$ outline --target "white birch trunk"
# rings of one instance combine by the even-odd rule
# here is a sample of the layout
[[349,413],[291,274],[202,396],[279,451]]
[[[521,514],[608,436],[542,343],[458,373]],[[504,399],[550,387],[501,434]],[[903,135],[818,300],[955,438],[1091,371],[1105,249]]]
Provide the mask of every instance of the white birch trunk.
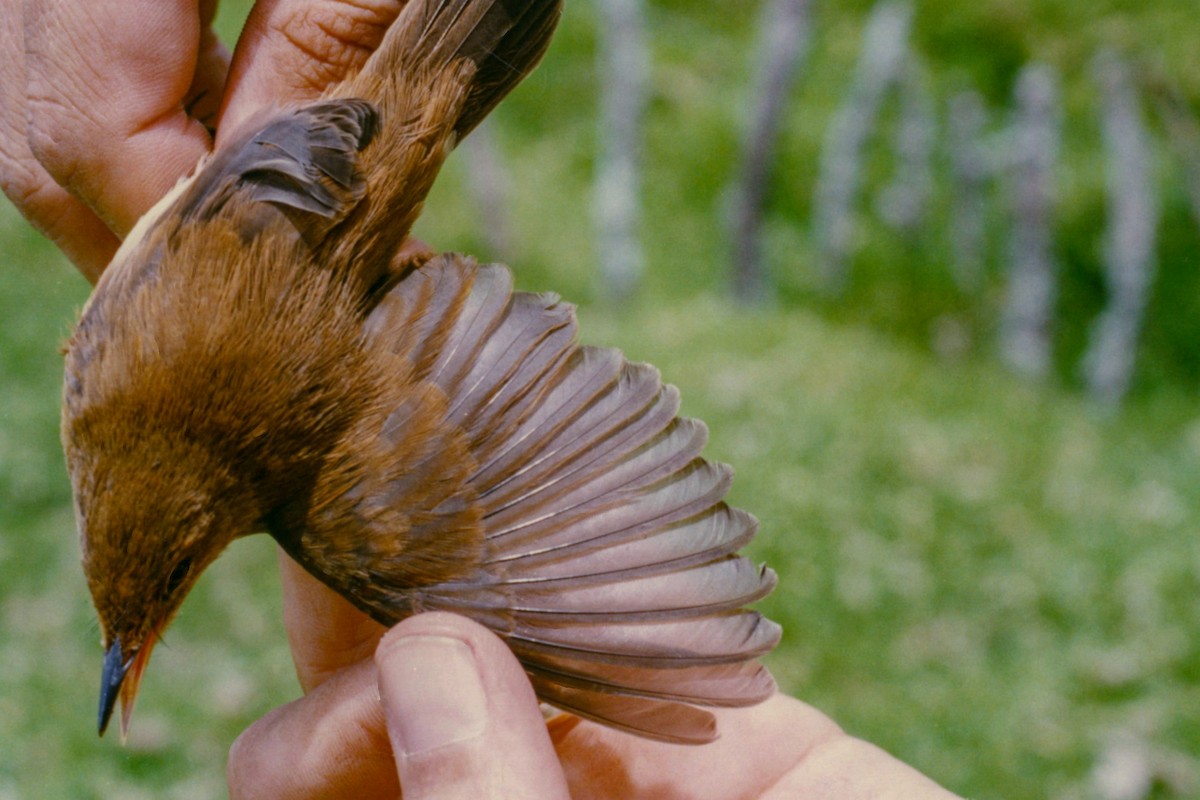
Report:
[[1104,99],[1102,123],[1107,154],[1106,178],[1108,201],[1108,224],[1104,254],[1109,303],[1095,324],[1083,364],[1084,377],[1093,396],[1108,406],[1119,405],[1130,387],[1136,363],[1136,352],[1156,267],[1155,254],[1160,211],[1152,171],[1150,144],[1129,65],[1113,53],[1102,53],[1093,66]]
[[624,299],[635,291],[644,270],[644,256],[638,228],[641,214],[641,127],[646,101],[646,88],[649,59],[645,42],[642,0],[599,0],[601,22],[598,51],[601,101],[600,153],[597,166],[594,209],[598,239],[597,244],[604,294],[614,300]]
[[987,204],[988,183],[993,171],[993,164],[984,145],[984,132],[987,121],[987,112],[983,98],[977,91],[969,90],[955,95],[949,103],[947,136],[951,171],[950,238],[952,257],[951,274],[960,291],[975,294],[983,288],[986,260]]
[[508,262],[514,258],[512,227],[510,211],[511,181],[488,120],[484,120],[460,146],[464,153],[468,175],[469,187],[480,214],[484,238],[489,248],[491,259]]
[[821,276],[825,289],[833,294],[842,291],[848,280],[848,264],[853,248],[855,208],[861,186],[862,165],[865,147],[874,129],[885,94],[895,83],[903,65],[913,12],[910,0],[885,0],[874,7],[867,22],[860,58],[846,99],[830,125],[822,151],[814,200],[814,230]]
[[911,50],[899,77],[900,115],[895,134],[896,166],[892,180],[881,192],[877,205],[881,218],[894,229],[912,238],[926,225],[934,188],[933,159],[938,129],[934,99],[920,64]]
[[1054,175],[1060,139],[1059,102],[1059,81],[1054,71],[1043,63],[1024,67],[1018,78],[1016,89],[1017,110],[1010,141],[1010,189],[1013,221],[1011,235],[1007,298],[1001,319],[1000,350],[1002,359],[1017,373],[1036,378],[1044,377],[1052,364],[1051,326],[1057,294],[1057,267],[1052,250],[1052,228],[1055,202]]
[[744,303],[761,303],[771,295],[771,288],[764,260],[761,229],[766,196],[770,186],[776,147],[787,101],[796,80],[799,65],[807,52],[810,35],[810,0],[771,0],[764,8],[757,49],[761,54],[753,96],[754,103],[742,148],[741,165],[732,188],[730,223],[733,252],[733,281],[735,296]]

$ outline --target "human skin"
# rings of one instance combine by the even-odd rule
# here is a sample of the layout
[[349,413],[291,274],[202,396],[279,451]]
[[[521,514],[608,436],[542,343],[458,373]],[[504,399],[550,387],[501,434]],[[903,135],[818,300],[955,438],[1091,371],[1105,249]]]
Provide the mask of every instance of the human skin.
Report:
[[[461,617],[428,613],[403,622],[388,634],[281,554],[285,623],[304,696],[251,725],[232,748],[227,776],[232,798],[396,797],[402,782],[405,798],[554,797],[594,798],[953,797],[919,773],[871,745],[847,735],[819,711],[783,694],[751,709],[717,711],[721,738],[710,746],[688,747],[656,743],[560,715],[547,725],[519,664],[495,635]],[[403,3],[265,0],[256,4],[232,56],[211,31],[215,1],[153,0],[83,3],[60,0],[0,0],[0,187],[30,222],[55,242],[89,280],[94,282],[136,220],[205,154],[262,109],[309,100],[360,67],[377,45]]]
[[[402,784],[405,798],[553,797],[678,800],[708,798],[909,798],[919,800],[955,797],[915,770],[865,741],[849,736],[818,710],[782,693],[753,708],[716,710],[721,738],[706,746],[683,746],[652,742],[562,714],[546,724],[518,662],[495,635],[467,619],[444,613],[419,614],[386,632],[281,554],[286,627],[304,697],[270,713],[245,731],[231,750],[228,774],[232,798],[394,797]],[[479,682],[487,703],[462,729],[447,734],[457,705]],[[404,737],[421,742],[454,740],[411,756]],[[466,668],[447,668],[469,652]],[[397,691],[407,681],[411,692]]]

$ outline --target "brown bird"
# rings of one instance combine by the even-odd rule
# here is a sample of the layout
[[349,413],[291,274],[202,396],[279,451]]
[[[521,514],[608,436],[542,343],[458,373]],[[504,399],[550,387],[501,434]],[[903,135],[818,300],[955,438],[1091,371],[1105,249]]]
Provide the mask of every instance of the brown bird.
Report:
[[153,645],[202,571],[237,537],[266,530],[299,564],[372,617],[387,626],[424,609],[463,613],[493,628],[519,657],[540,699],[564,710],[648,737],[695,744],[715,737],[713,716],[696,706],[753,705],[775,691],[772,677],[755,659],[777,644],[779,627],[744,607],[772,590],[775,575],[734,554],[757,530],[753,516],[722,503],[732,471],[698,457],[707,433],[702,423],[677,417],[678,395],[651,366],[627,363],[618,351],[578,346],[573,309],[553,295],[514,293],[509,271],[455,255],[397,256],[445,156],[541,58],[560,14],[561,0],[411,0],[361,73],[310,106],[277,112],[204,162],[140,222],[104,273],[67,346],[63,439],[74,491],[85,573],[100,619],[105,650],[98,722],[102,734],[120,695],[124,730]]

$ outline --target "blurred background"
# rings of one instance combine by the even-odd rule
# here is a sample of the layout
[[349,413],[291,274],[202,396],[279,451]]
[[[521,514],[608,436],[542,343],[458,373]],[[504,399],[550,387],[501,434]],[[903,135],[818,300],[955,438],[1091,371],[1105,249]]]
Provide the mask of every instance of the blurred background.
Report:
[[[1200,412],[1195,401],[1200,371],[1200,20],[1179,0],[889,0],[769,0],[731,5],[662,0],[572,0],[546,62],[450,160],[417,231],[435,246],[511,263],[523,289],[556,291],[579,304],[584,338],[656,364],[713,432],[707,454],[737,467],[732,499],[763,522],[750,552],[779,571],[780,587],[761,607],[785,626],[784,644],[768,660],[783,687],[965,796],[1126,799],[1200,797]],[[94,736],[101,650],[82,575],[57,431],[61,345],[88,285],[5,204],[0,223],[0,798],[202,798],[223,796],[226,748],[250,721],[298,694],[281,625],[272,543],[264,536],[239,543],[207,573],[154,656],[127,747]],[[219,25],[232,44],[249,3],[226,2]]]

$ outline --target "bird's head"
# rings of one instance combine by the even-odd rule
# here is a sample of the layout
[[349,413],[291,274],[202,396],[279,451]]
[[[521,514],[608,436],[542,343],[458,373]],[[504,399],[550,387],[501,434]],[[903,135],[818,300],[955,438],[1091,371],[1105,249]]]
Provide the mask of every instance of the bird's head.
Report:
[[84,570],[100,623],[104,656],[99,708],[99,732],[103,735],[119,697],[122,705],[122,736],[127,731],[140,681],[154,645],[203,571],[237,535],[248,532],[238,527],[228,492],[211,483],[202,464],[160,448],[137,448],[123,452],[110,452],[93,459],[75,459],[72,467]]

